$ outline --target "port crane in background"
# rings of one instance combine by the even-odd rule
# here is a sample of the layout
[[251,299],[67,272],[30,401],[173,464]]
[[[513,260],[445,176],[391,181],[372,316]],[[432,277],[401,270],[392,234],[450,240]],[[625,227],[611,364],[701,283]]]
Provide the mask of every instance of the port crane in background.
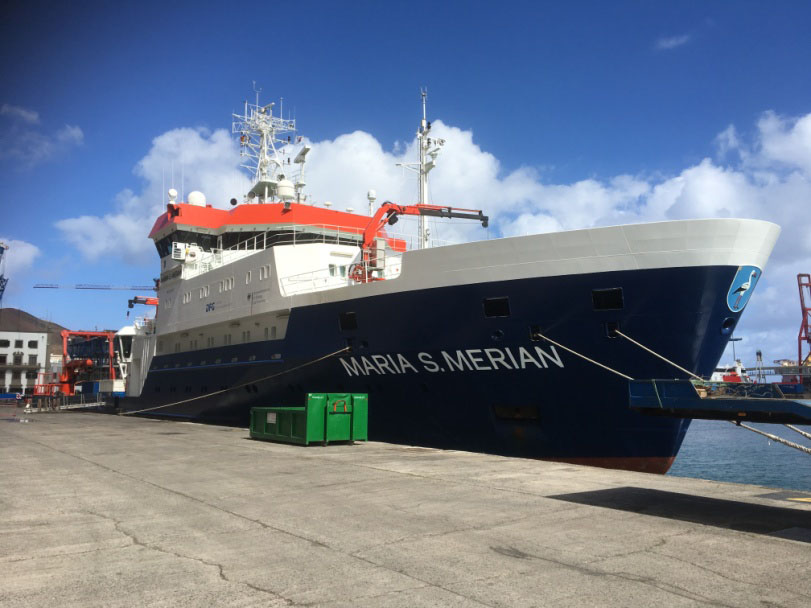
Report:
[[32,287],[36,289],[68,289],[91,290],[114,290],[137,291],[157,291],[158,287],[157,279],[154,285],[134,285],[126,286],[95,284],[83,284],[65,285],[45,283],[36,284]]
[[[77,284],[71,285],[49,284],[34,284],[34,289],[68,289],[91,290],[113,290],[136,291],[157,291],[159,286],[159,280],[155,278],[153,286],[141,285],[121,286],[117,285],[93,284]],[[149,305],[157,307],[159,301],[157,297],[137,296],[128,300],[128,308],[131,309],[137,304]],[[129,309],[126,314],[129,316]]]
[[[798,274],[797,279],[802,315],[802,319],[800,329],[798,335],[798,366],[802,366],[811,364],[811,275],[807,274]],[[804,344],[808,344],[809,352],[807,355],[803,356]]]
[[[76,385],[82,375],[86,375],[98,370],[100,374],[107,367],[107,380],[115,381],[117,377],[116,372],[115,331],[82,331],[62,330],[61,334],[62,340],[62,365],[57,377],[51,382],[40,381],[34,388],[34,396],[54,396],[58,395],[71,396],[76,395]],[[103,338],[106,342],[106,353],[94,352],[92,348],[88,352],[79,354],[73,357],[69,354],[70,340],[75,337],[82,338]]]
[[8,278],[6,278],[3,272],[4,268],[3,260],[4,254],[9,248],[7,244],[0,242],[0,305],[2,305],[2,300],[5,289],[8,282]]

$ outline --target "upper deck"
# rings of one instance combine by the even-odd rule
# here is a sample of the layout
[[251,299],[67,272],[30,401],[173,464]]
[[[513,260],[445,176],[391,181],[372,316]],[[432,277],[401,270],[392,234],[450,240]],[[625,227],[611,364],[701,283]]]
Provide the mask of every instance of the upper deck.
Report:
[[[367,216],[301,204],[270,203],[266,204],[240,205],[230,210],[217,209],[210,205],[202,206],[186,203],[169,203],[166,212],[157,217],[149,236],[155,243],[161,258],[171,253],[171,241],[193,242],[182,233],[190,233],[198,239],[194,241],[204,250],[225,249],[258,234],[269,232],[294,232],[305,233],[309,227],[316,234],[333,231],[348,235],[356,235],[359,241],[370,220]],[[387,237],[387,246],[400,253],[406,249],[405,240]],[[385,231],[381,230],[379,236],[386,237]]]

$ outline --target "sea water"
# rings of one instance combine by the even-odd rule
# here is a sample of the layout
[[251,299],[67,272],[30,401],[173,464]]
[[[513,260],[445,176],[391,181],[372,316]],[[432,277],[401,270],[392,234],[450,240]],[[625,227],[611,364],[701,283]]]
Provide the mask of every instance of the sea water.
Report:
[[[811,455],[773,441],[749,430],[724,421],[694,420],[691,424],[679,453],[670,471],[670,475],[758,485],[778,488],[811,492]],[[799,434],[781,425],[769,424],[749,424],[754,427],[807,447],[811,448],[811,442]],[[811,426],[797,426],[810,434]]]

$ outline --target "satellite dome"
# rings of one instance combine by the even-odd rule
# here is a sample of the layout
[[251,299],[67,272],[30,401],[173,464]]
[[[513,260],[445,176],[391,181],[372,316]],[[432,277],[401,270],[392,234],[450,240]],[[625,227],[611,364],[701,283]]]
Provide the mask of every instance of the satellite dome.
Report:
[[295,187],[293,183],[289,180],[285,179],[281,179],[278,183],[277,188],[277,194],[280,200],[286,202],[291,201],[295,199]]
[[206,197],[202,192],[198,191],[191,191],[188,196],[188,204],[202,207],[206,206]]

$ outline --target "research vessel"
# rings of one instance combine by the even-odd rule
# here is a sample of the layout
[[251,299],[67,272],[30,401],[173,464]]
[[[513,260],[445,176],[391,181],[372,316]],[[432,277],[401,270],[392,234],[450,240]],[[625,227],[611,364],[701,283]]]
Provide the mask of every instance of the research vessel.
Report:
[[[417,133],[419,201],[413,205],[369,199],[369,215],[314,204],[305,194],[304,166],[311,146],[297,135],[295,120],[275,114],[273,105],[245,104],[244,113],[234,116],[233,128],[254,181],[250,193],[229,209],[214,207],[197,191],[180,203],[174,190],[151,232],[160,260],[157,317],[128,329],[127,396],[118,401],[123,411],[247,426],[252,406],[302,405],[308,392],[368,392],[370,439],[663,473],[672,465],[690,421],[644,416],[628,410],[628,378],[684,378],[668,361],[703,377],[712,373],[766,264],[780,229],[772,223],[747,219],[703,219],[605,227],[432,246],[424,222],[426,217],[462,218],[488,225],[483,211],[427,204],[428,178],[444,142],[433,135],[424,109]],[[413,243],[392,233],[394,221],[411,214],[420,220]],[[650,354],[620,335],[629,337],[665,359]]]

